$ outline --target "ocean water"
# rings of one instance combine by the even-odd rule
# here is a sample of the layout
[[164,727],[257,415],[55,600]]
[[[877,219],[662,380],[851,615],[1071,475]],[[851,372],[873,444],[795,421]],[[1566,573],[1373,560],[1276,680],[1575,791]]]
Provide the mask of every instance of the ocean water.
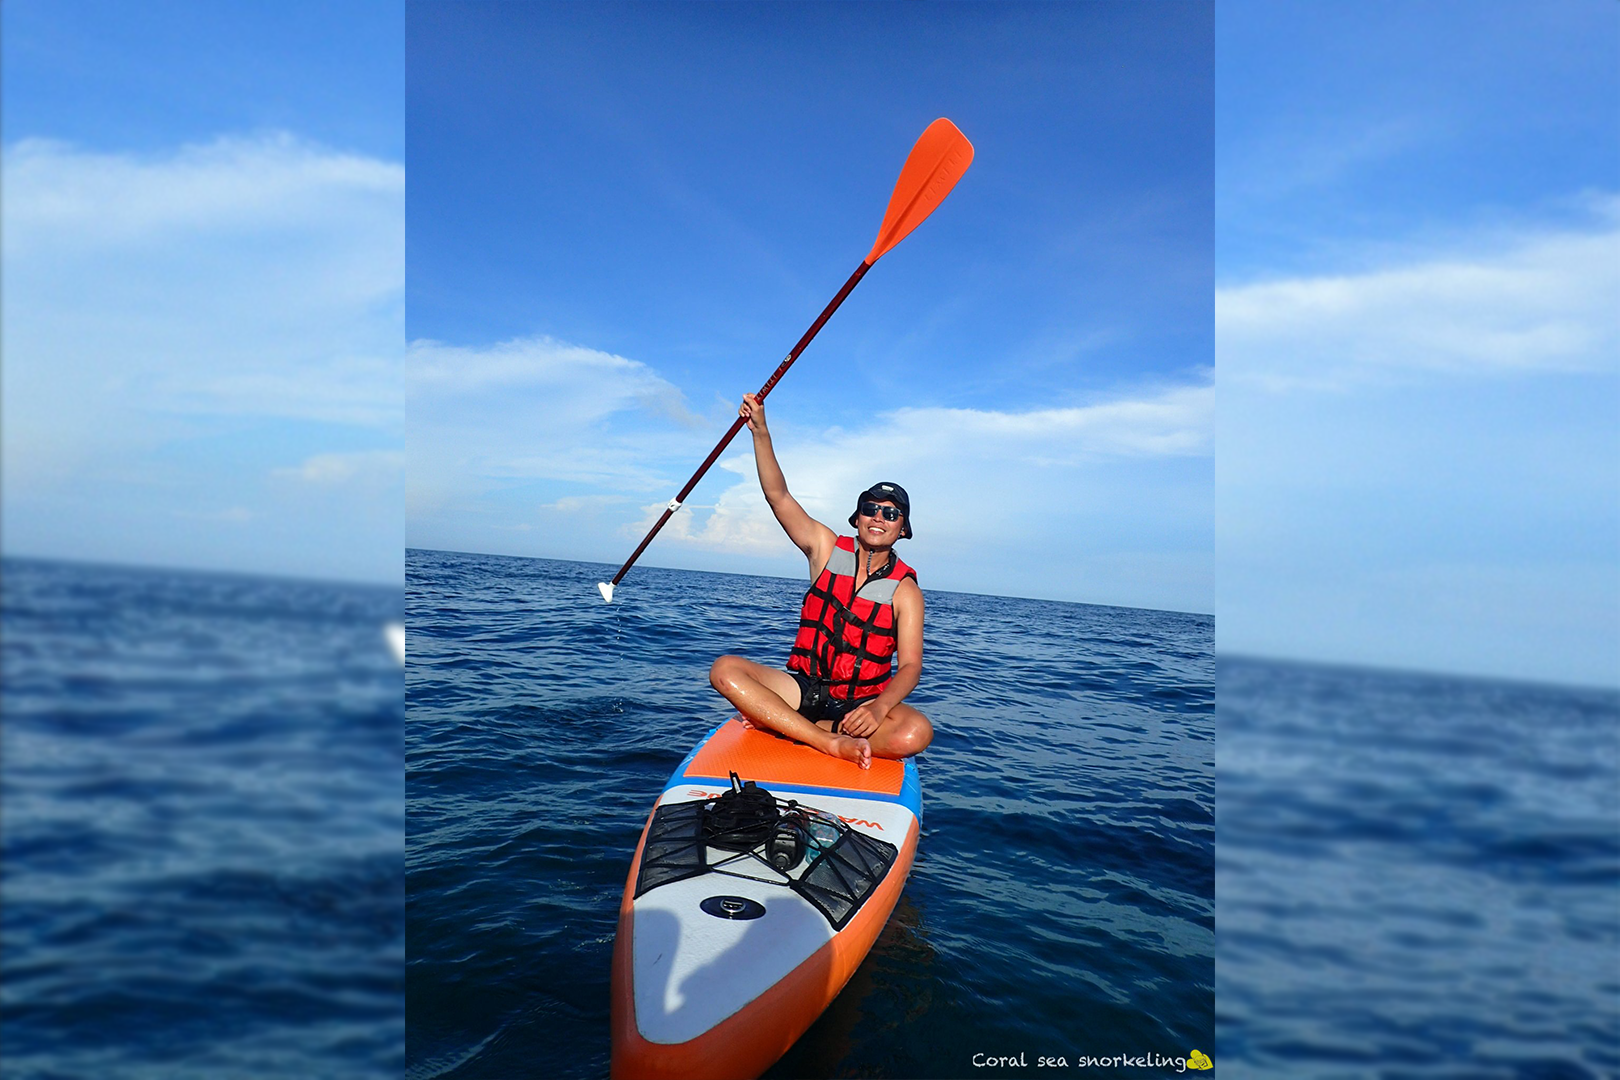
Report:
[[1243,1076],[1546,1078],[1620,1077],[1620,693],[1221,658],[1219,666],[1217,1066]]
[[[924,819],[917,861],[895,914],[845,991],[767,1076],[943,1077],[1039,1073],[1038,1056],[1163,1055],[1214,1051],[1214,624],[1211,617],[926,591],[928,599],[924,681],[909,699],[933,719],[937,739],[920,759]],[[729,710],[707,684],[708,664],[727,651],[778,664],[785,659],[805,584],[787,580],[637,567],[606,606],[594,588],[611,566],[414,550],[407,554],[407,1077],[604,1077],[608,1068],[610,963],[618,904],[644,817],[673,767]],[[1028,1069],[976,1067],[975,1056],[1024,1056]]]
[[381,628],[402,615],[400,590],[7,559],[0,568],[0,709],[0,834],[5,868],[0,883],[0,1038],[7,1078],[55,1077],[398,1076],[403,1068],[402,679]]

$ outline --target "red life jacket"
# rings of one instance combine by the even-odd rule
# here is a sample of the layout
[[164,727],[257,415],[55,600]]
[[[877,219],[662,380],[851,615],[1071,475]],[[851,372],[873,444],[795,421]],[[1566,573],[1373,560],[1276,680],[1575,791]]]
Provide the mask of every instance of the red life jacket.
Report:
[[916,579],[915,571],[892,553],[888,564],[872,574],[856,595],[853,590],[857,566],[854,537],[840,537],[826,566],[807,592],[801,610],[799,627],[787,668],[830,684],[829,693],[836,700],[862,700],[877,696],[891,679],[897,641],[892,601],[895,590],[905,578]]

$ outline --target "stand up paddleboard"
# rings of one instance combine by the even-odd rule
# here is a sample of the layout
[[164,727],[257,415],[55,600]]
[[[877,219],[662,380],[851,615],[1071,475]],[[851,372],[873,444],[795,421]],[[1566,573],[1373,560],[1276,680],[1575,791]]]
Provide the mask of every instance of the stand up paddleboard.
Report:
[[[620,910],[612,971],[612,1077],[616,1080],[752,1080],[776,1061],[836,997],[870,949],[896,904],[913,860],[921,819],[920,787],[915,762],[873,758],[869,771],[732,718],[719,726],[677,767],[650,815],[632,862]],[[746,780],[773,796],[779,821],[757,845],[745,829],[725,833],[728,812],[743,804],[771,806],[766,794],[748,790],[721,801]],[[796,852],[792,834],[809,838]]]

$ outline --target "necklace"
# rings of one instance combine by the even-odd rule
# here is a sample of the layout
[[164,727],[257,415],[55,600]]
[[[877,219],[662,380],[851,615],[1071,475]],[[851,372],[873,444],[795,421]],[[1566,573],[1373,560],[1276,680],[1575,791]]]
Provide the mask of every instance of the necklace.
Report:
[[[873,549],[866,547],[863,542],[862,547],[865,548],[867,554],[866,565],[866,580],[870,580],[872,576],[872,560],[876,553]],[[886,553],[885,568],[888,564],[888,560],[892,555],[892,551]]]

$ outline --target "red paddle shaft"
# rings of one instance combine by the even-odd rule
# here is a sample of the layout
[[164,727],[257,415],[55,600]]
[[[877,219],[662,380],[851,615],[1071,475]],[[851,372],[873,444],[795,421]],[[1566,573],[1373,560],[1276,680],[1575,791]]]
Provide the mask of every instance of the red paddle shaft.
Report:
[[[763,400],[872,265],[918,226],[946,197],[972,162],[974,154],[972,145],[948,119],[941,118],[931,123],[914,145],[903,166],[872,249],[867,256],[760,390],[758,398]],[[740,415],[610,582],[597,583],[605,601],[611,602],[613,590],[746,421]]]
[[[740,414],[714,448],[671,502],[646,536],[611,580],[610,585],[617,586],[627,572],[731,441],[747,422]],[[873,264],[863,261],[817,318],[758,392],[757,396],[762,402]]]

